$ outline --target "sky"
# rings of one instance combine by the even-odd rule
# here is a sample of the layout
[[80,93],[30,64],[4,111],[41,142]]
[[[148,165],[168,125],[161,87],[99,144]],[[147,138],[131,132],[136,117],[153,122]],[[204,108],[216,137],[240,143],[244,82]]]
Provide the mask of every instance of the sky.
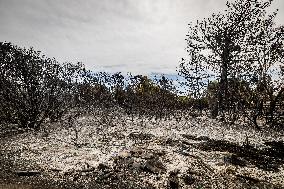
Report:
[[[141,74],[162,73],[171,75],[176,74],[176,68],[181,58],[186,56],[185,48],[186,44],[185,38],[187,33],[188,28],[187,24],[211,15],[225,9],[226,0],[79,0],[0,0],[0,41],[4,41],[11,42],[16,45],[27,48],[31,47],[42,52],[49,57],[54,57],[60,62],[83,62],[87,68],[94,71],[123,72],[131,72],[135,74]],[[280,9],[276,21],[277,24],[284,24],[284,0],[274,0],[273,5],[270,9]]]

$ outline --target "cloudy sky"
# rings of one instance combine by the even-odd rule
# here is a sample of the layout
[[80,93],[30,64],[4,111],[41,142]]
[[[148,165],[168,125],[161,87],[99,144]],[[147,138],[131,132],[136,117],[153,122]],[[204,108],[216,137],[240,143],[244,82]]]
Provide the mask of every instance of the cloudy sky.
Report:
[[[184,38],[187,32],[187,24],[192,21],[210,16],[212,13],[222,11],[225,7],[226,0],[79,0],[0,0],[0,41],[4,41],[11,42],[22,47],[33,47],[50,57],[54,57],[61,62],[68,61],[75,62],[80,61],[84,63],[88,69],[97,70],[131,72],[139,74],[160,73],[174,74],[179,61],[185,54],[184,49],[186,45]],[[279,9],[278,19],[276,20],[278,24],[283,24],[284,20],[284,0],[275,0],[272,9]]]

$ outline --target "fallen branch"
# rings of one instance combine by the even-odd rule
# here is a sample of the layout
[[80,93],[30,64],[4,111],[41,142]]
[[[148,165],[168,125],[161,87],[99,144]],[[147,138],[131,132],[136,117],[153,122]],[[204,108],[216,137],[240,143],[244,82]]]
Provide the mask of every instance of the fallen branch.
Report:
[[19,176],[33,176],[41,174],[41,172],[39,171],[33,170],[29,170],[31,171],[15,171],[15,173]]

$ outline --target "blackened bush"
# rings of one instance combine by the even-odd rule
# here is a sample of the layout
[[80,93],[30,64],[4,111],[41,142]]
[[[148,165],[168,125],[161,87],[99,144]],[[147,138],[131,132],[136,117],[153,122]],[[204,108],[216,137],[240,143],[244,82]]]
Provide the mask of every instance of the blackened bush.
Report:
[[65,79],[66,73],[62,73],[64,69],[55,59],[47,58],[38,51],[33,50],[32,48],[28,49],[23,49],[9,43],[0,42],[0,121],[6,123],[13,123],[25,128],[28,127],[37,129],[44,120],[48,117],[55,117],[61,114],[66,103],[66,93],[68,85],[68,81]]

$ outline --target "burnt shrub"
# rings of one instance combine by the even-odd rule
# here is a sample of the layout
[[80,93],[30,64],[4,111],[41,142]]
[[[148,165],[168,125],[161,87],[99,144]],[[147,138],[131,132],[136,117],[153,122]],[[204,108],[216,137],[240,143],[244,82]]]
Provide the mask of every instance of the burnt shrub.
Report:
[[30,49],[20,48],[10,43],[5,43],[1,42],[0,45],[0,121],[3,123],[10,123],[17,124],[24,128],[31,128],[38,129],[42,122],[48,117],[55,118],[60,117],[68,106],[69,108],[72,104],[70,100],[74,97],[74,73],[79,71],[74,71],[74,69],[78,70],[82,69],[82,65],[73,66],[70,72],[71,65],[67,68],[58,63],[55,59],[47,58],[39,52],[31,48]]

